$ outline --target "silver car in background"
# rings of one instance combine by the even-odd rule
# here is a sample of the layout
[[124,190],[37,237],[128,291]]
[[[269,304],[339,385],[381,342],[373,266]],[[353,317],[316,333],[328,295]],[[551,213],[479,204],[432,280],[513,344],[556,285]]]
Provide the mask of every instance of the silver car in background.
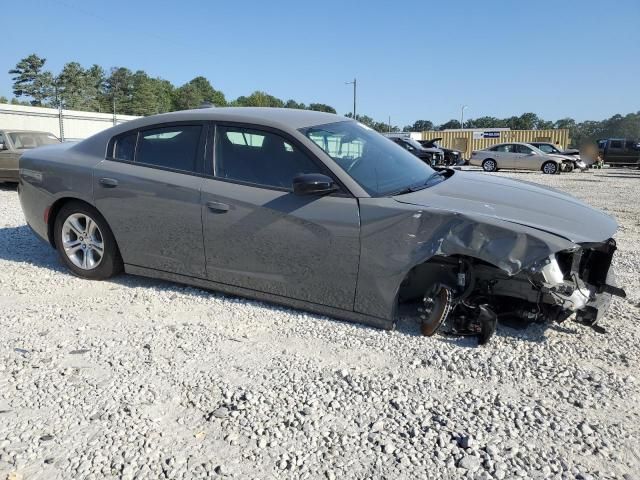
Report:
[[556,174],[563,170],[563,163],[570,161],[559,156],[547,154],[539,149],[529,144],[520,142],[509,142],[495,145],[479,151],[473,151],[470,159],[469,164],[475,166],[481,166],[486,172],[493,172],[503,169],[511,169],[541,171],[546,174]]
[[26,221],[36,234],[59,251],[62,262],[79,277],[102,280],[122,272],[170,280],[282,304],[390,329],[402,315],[420,321],[425,336],[439,331],[477,335],[483,343],[494,333],[498,318],[525,322],[545,320],[563,321],[574,313],[578,321],[594,326],[607,309],[612,294],[624,294],[611,284],[610,267],[616,245],[612,238],[617,226],[613,218],[566,194],[529,183],[449,169],[437,171],[411,153],[358,122],[328,113],[291,109],[247,108],[214,108],[150,116],[115,126],[83,141],[35,149],[21,156],[19,194]]

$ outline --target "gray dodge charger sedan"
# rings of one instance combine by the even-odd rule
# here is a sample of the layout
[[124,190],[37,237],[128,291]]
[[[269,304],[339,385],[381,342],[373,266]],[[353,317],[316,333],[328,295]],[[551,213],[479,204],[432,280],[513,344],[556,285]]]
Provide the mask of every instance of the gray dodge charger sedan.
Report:
[[576,321],[596,327],[612,296],[625,294],[613,284],[610,266],[616,246],[612,237],[618,227],[613,218],[563,193],[533,184],[471,172],[435,170],[404,149],[357,122],[332,114],[290,109],[244,108],[217,108],[161,114],[118,125],[78,143],[43,147],[25,153],[20,160],[19,194],[25,217],[35,233],[59,251],[61,259],[74,274],[90,279],[107,279],[123,270],[128,273],[164,279],[273,302],[390,329],[400,316],[416,316],[425,335],[441,332],[477,335],[482,344],[494,333],[497,322],[563,321],[573,315]]

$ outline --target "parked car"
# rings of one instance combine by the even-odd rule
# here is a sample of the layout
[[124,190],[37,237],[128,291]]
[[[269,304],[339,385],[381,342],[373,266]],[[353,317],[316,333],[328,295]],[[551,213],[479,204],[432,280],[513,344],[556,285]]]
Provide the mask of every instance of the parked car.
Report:
[[585,170],[589,167],[587,164],[581,157],[579,149],[570,149],[560,150],[553,143],[547,142],[530,142],[530,144],[547,154],[560,156],[562,158],[570,161],[571,163],[565,163],[565,165],[571,167],[568,171],[576,169]]
[[59,139],[52,134],[47,132],[33,131],[9,130],[0,130],[0,182],[18,182],[18,160],[21,154],[28,150],[39,146],[59,143]]
[[390,136],[389,138],[395,143],[399,145],[431,166],[441,166],[445,164],[445,158],[444,153],[440,148],[432,147],[424,147],[417,141],[407,136]]
[[449,169],[438,171],[372,130],[344,117],[321,112],[290,109],[246,108],[216,108],[176,112],[137,119],[106,130],[78,143],[66,143],[25,152],[20,160],[19,197],[26,221],[37,235],[59,251],[61,260],[74,274],[87,279],[106,279],[120,272],[165,279],[286,305],[384,328],[393,328],[401,311],[421,322],[424,335],[440,330],[460,334],[478,335],[483,343],[494,333],[498,317],[527,322],[545,319],[561,321],[575,313],[579,322],[594,325],[607,309],[612,294],[623,295],[612,283],[611,263],[615,248],[616,222],[612,217],[560,192],[529,183]]
[[479,151],[473,151],[469,163],[470,165],[481,166],[486,172],[494,172],[500,169],[516,169],[541,171],[546,174],[558,174],[563,168],[563,163],[571,163],[571,161],[552,155],[547,154],[530,144],[518,142],[511,142],[498,144]]
[[604,139],[598,140],[598,148],[600,157],[602,161],[607,164],[621,166],[625,165],[640,166],[640,142],[637,140],[619,138],[615,139]]
[[444,164],[447,166],[464,165],[464,159],[461,151],[453,149],[446,148],[439,144],[439,141],[443,139],[441,137],[430,140],[420,140],[418,141],[423,147],[428,148],[435,148],[439,149],[443,152],[444,158]]

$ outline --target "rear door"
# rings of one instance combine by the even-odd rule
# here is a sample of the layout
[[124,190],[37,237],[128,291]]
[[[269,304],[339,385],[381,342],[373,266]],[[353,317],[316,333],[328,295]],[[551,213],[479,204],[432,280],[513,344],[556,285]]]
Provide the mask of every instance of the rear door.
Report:
[[94,170],[94,193],[96,206],[105,217],[113,232],[125,263],[142,267],[201,278],[206,278],[201,216],[201,202],[202,170],[204,154],[205,125],[197,123],[162,124],[123,134],[113,139],[109,146],[108,156]]
[[353,310],[360,246],[359,237],[360,227],[358,201],[344,190],[325,196],[299,196],[292,192],[292,178],[303,173],[321,173],[330,175],[319,160],[293,139],[281,131],[246,125],[218,124],[215,136],[215,170],[203,183],[202,212],[208,278],[213,281],[285,297],[348,310]]

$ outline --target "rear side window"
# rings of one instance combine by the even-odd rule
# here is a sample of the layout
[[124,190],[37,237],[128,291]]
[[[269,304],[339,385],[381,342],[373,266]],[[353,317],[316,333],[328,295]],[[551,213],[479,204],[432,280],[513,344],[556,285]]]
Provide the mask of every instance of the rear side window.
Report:
[[193,172],[197,171],[197,158],[200,142],[201,126],[173,126],[141,131],[138,143],[137,155],[135,161],[139,163],[178,170]]
[[236,127],[219,126],[217,130],[215,152],[215,173],[217,177],[270,187],[286,189],[291,189],[293,180],[298,175],[305,173],[324,173],[309,157],[282,137],[273,133]]
[[137,133],[132,133],[117,138],[114,143],[113,150],[113,158],[120,160],[130,161],[134,161]]
[[514,153],[515,149],[513,144],[503,144],[495,147],[491,148],[491,151],[507,153]]

